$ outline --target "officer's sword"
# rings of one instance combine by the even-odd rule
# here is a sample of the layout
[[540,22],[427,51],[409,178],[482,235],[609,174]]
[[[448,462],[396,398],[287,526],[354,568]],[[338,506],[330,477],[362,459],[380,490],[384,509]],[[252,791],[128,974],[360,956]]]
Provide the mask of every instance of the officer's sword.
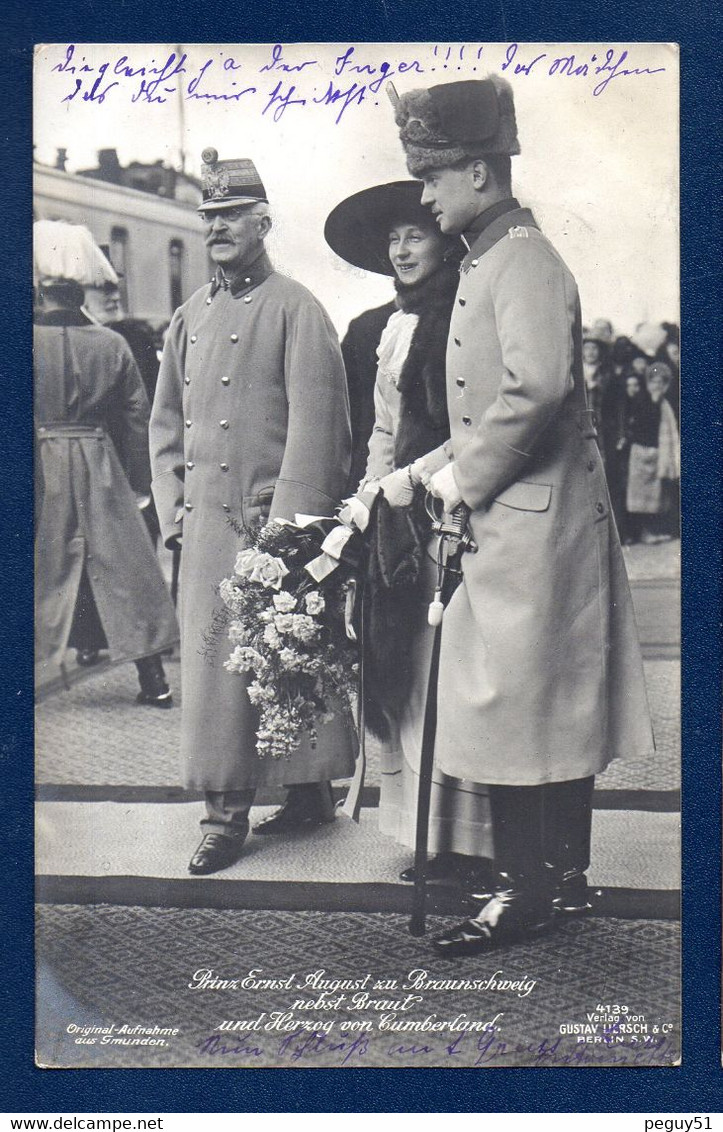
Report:
[[467,529],[469,510],[463,503],[459,504],[449,516],[438,518],[434,509],[433,497],[427,495],[427,509],[433,519],[432,532],[439,535],[437,555],[437,581],[434,598],[429,607],[428,620],[434,631],[434,636],[426,700],[419,774],[414,867],[415,878],[409,932],[416,937],[425,933],[425,917],[429,818],[437,717],[437,688],[441,639],[441,627],[444,609],[461,579],[461,556],[466,551],[476,552],[477,547]]

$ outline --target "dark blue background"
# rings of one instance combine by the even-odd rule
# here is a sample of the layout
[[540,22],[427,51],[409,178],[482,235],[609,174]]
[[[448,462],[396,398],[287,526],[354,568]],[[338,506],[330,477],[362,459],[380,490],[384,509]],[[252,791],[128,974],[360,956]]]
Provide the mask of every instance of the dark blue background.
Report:
[[[0,930],[0,1073],[3,1079],[0,1110],[15,1112],[204,1111],[713,1112],[723,1111],[720,1062],[720,780],[721,316],[721,71],[718,51],[722,25],[714,3],[637,0],[470,3],[370,0],[361,16],[358,0],[337,0],[329,9],[314,0],[269,0],[261,5],[221,4],[217,0],[149,5],[148,0],[50,3],[39,0],[6,8],[0,59],[4,254],[0,255],[1,315],[0,565],[4,596],[0,610],[0,689],[3,725],[0,734],[0,785],[5,802],[0,829],[0,879],[5,913]],[[38,1070],[33,1067],[32,836],[32,675],[30,629],[32,624],[31,313],[31,75],[33,42],[170,42],[407,41],[668,41],[681,43],[682,100],[683,470],[684,537],[683,762],[684,832],[684,1060],[679,1069],[495,1069],[488,1072],[433,1069],[342,1070]]]

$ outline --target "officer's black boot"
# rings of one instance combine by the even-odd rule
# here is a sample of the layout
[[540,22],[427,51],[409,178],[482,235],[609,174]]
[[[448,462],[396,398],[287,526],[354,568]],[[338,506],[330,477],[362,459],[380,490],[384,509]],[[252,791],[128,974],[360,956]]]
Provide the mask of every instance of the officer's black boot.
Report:
[[324,782],[287,785],[287,798],[283,806],[253,828],[253,833],[260,835],[276,835],[306,829],[333,822],[335,818],[335,808],[330,782]]
[[438,955],[459,956],[476,954],[535,935],[550,926],[553,918],[551,872],[544,859],[544,786],[524,787],[490,786],[489,791],[496,856],[499,875],[491,893],[480,896],[481,906],[476,914],[433,941],[433,946]]
[[544,788],[544,835],[545,859],[552,868],[556,891],[554,902],[555,909],[568,915],[583,915],[591,910],[586,874],[590,862],[592,807],[594,775],[587,778],[548,784]]
[[164,708],[172,707],[172,695],[166,680],[161,658],[158,654],[135,661],[140,685],[140,691],[137,696],[137,703]]

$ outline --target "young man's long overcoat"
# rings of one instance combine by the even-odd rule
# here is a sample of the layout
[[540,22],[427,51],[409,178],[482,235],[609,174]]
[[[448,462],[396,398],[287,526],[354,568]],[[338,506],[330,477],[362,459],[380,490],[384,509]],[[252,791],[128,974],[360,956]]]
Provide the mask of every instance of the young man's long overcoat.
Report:
[[652,749],[652,734],[632,603],[591,413],[587,410],[582,377],[580,308],[575,280],[527,210],[516,209],[497,218],[478,236],[464,262],[451,325],[447,358],[448,395],[455,478],[471,511],[471,529],[480,550],[464,556],[464,580],[453,596],[443,621],[438,697],[437,764],[448,775],[490,783],[528,785],[583,778],[601,771],[613,757],[644,755]]
[[39,662],[61,664],[70,638],[82,574],[85,569],[112,662],[135,660],[171,647],[178,639],[178,627],[173,606],[135,497],[150,491],[148,444],[149,403],[130,349],[119,335],[91,323],[79,310],[37,316],[34,331],[34,409],[37,443],[36,478],[36,652]]
[[165,542],[182,535],[180,615],[182,644],[182,753],[186,785],[210,791],[241,789],[272,783],[295,783],[343,777],[353,772],[353,741],[347,722],[340,718],[321,730],[316,750],[305,743],[288,760],[259,759],[256,753],[256,714],[246,694],[247,678],[223,669],[231,648],[227,636],[229,615],[218,593],[219,582],[232,574],[236,556],[245,544],[244,529],[269,516],[293,519],[296,512],[329,516],[344,493],[349,465],[350,441],[348,402],[343,365],[336,334],[324,309],[305,287],[273,271],[264,255],[249,270],[239,289],[222,289],[214,283],[200,289],[174,315],[165,345],[151,420],[153,491]]

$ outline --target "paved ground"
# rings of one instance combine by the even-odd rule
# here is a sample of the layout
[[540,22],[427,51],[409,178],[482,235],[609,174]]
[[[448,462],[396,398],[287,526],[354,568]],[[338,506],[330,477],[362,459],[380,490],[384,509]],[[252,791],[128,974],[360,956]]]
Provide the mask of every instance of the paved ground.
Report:
[[[70,688],[43,699],[36,714],[37,783],[44,784],[129,785],[155,787],[176,787],[180,777],[178,759],[180,716],[178,706],[167,712],[134,704],[137,687],[135,671],[131,664],[96,672]],[[646,675],[656,731],[657,755],[643,763],[616,762],[597,783],[603,788],[676,789],[679,785],[679,662],[671,660],[647,660]],[[379,747],[373,740],[368,743],[369,771],[367,780],[370,785],[379,785]],[[166,663],[177,704],[180,705],[178,660]]]
[[[380,753],[372,742],[363,820],[359,827],[332,826],[282,843],[253,838],[247,856],[220,878],[194,879],[185,874],[185,858],[194,839],[199,805],[178,789],[177,751],[180,714],[135,706],[135,672],[130,665],[70,673],[70,689],[41,678],[37,711],[38,851],[38,1062],[54,1066],[426,1065],[673,1064],[678,1054],[679,675],[677,613],[678,543],[625,550],[646,657],[646,677],[659,750],[644,763],[616,762],[595,784],[594,916],[562,923],[553,934],[484,959],[443,963],[434,957],[427,940],[408,934],[409,891],[396,877],[409,855],[375,832]],[[434,979],[479,980],[479,986],[424,990],[422,1001],[376,1009],[354,992],[399,1003],[409,972],[422,968]],[[264,989],[192,988],[194,972],[205,969],[221,980],[243,979],[254,968],[285,986]],[[430,892],[428,930],[432,933],[459,917],[460,892],[438,887]],[[320,979],[368,980],[360,990],[297,989],[317,971]],[[605,1003],[627,1006],[628,1034],[619,1023],[588,1020]],[[118,1032],[123,1026],[179,1028],[174,1038]],[[86,1045],[68,1027],[115,1028]],[[486,985],[489,978],[517,980],[517,991]],[[169,659],[168,676],[178,689],[178,660]],[[223,1020],[244,1023],[247,1029],[217,1031]],[[457,1019],[458,1030],[434,1030],[432,1025]],[[560,1027],[593,1027],[597,1030],[561,1032]],[[427,1026],[393,1029],[396,1022]]]
[[[678,925],[652,921],[594,919],[568,922],[552,935],[490,957],[446,963],[434,957],[426,941],[411,938],[400,915],[191,909],[40,906],[37,933],[40,972],[39,1063],[56,1067],[71,1066],[370,1066],[671,1065],[679,1054],[677,985],[679,960]],[[97,1037],[95,1045],[77,1045],[67,1026],[114,1028],[107,1039],[122,1039],[121,1026],[180,1029],[158,1046],[130,1046]],[[586,1021],[599,1005],[616,1005],[640,1021],[627,1024],[648,1030],[625,1035],[619,1024]],[[289,985],[273,989],[202,986],[202,975],[227,982],[246,979],[253,970],[257,981],[270,976]],[[424,989],[414,983],[425,980],[478,980],[478,989]],[[394,1023],[424,1023],[458,1022],[456,1031],[393,1029]],[[323,991],[321,980],[353,979],[362,987]],[[259,1024],[255,1030],[218,1031],[223,1021]],[[561,1026],[588,1026],[587,1041],[579,1042],[580,1033],[560,1033]],[[370,1029],[344,1029],[343,1023],[369,1024]],[[464,1031],[465,1022],[491,1028]],[[434,931],[448,922],[436,919],[429,926]],[[403,1005],[410,993],[422,999]]]

